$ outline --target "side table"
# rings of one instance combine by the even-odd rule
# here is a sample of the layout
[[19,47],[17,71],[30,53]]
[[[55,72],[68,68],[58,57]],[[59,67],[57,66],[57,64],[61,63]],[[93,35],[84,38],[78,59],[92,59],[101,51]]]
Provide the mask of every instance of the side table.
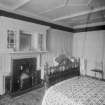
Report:
[[101,74],[101,78],[103,81],[103,70],[97,69],[92,69],[91,72],[92,70],[95,74],[95,78],[96,77],[96,73],[97,73]]

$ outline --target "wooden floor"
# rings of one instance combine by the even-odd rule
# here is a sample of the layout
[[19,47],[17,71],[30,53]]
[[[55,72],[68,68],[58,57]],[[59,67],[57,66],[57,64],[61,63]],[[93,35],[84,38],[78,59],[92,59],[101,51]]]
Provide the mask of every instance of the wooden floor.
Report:
[[11,97],[10,95],[6,95],[2,96],[2,98],[0,100],[0,105],[41,105],[42,100],[45,92],[45,88],[43,87],[36,89],[26,93],[20,95],[15,97]]

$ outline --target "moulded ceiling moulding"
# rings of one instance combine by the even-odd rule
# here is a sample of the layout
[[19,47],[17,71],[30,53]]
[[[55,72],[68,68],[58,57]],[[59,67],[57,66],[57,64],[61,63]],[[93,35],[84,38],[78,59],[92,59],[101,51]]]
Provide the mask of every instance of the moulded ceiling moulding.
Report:
[[1,3],[0,6],[0,10],[3,11],[16,14],[19,15],[20,15],[31,18],[40,20],[48,22],[51,22],[51,20],[49,20],[49,19],[36,14],[34,14],[27,12],[18,10],[18,9],[14,11],[14,10],[4,7],[1,7]]

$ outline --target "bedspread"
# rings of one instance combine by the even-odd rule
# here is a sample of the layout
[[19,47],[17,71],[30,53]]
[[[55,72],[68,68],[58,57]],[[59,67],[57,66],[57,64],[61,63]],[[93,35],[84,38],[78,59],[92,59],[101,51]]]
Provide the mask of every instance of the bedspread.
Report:
[[77,78],[79,77],[75,77],[68,79],[56,84],[57,85],[54,85],[48,89],[45,93],[45,95],[42,102],[42,105],[105,105],[105,82],[103,81],[98,80],[87,77],[83,77]]

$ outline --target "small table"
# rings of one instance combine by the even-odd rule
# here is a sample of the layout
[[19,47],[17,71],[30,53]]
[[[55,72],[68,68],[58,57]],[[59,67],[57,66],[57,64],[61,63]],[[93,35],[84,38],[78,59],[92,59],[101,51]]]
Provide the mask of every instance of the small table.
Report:
[[91,71],[95,72],[95,76],[96,78],[96,73],[102,74],[101,75],[103,81],[103,70],[97,69],[92,69]]

